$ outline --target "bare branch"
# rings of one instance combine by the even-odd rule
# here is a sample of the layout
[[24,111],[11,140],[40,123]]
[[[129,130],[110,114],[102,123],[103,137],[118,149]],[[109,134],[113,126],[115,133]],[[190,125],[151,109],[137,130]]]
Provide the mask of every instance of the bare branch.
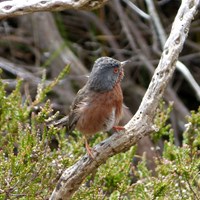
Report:
[[145,19],[149,20],[150,18],[150,16],[136,6],[132,1],[128,0],[122,0],[129,6],[137,13],[142,17]]
[[[167,38],[166,34],[159,18],[153,2],[153,0],[146,0],[147,5],[149,12],[150,15],[153,22],[155,26],[152,26],[156,28],[156,32],[158,33],[158,38],[160,42],[162,47],[164,47],[165,42]],[[200,100],[200,87],[188,69],[182,62],[178,61],[177,61],[176,65],[176,69],[180,71],[188,82],[192,87],[196,93],[198,100]]]
[[2,2],[0,2],[0,19],[4,19],[3,18],[16,16],[41,11],[59,11],[67,9],[85,9],[89,10],[94,9],[100,7],[106,2],[109,0],[60,0],[33,0],[29,1],[25,0],[6,0]]
[[153,123],[155,112],[166,88],[175,69],[176,64],[179,54],[181,51],[189,30],[190,24],[196,13],[199,0],[187,0],[183,1],[173,24],[171,32],[169,37],[165,44],[163,52],[159,63],[152,78],[151,82],[147,91],[138,110],[132,119],[125,125],[126,131],[122,134],[118,134],[116,133],[104,141],[99,144],[95,146],[93,150],[95,159],[92,159],[86,155],[71,167],[65,170],[60,179],[57,185],[50,198],[52,200],[65,200],[70,199],[73,194],[79,187],[83,181],[89,174],[95,170],[102,164],[110,157],[118,153],[126,151],[132,146],[137,143],[138,140],[146,135],[151,133],[154,129]]
[[189,70],[182,62],[178,61],[177,61],[176,65],[176,69],[180,71],[191,86],[194,90],[196,92],[196,96],[199,101],[200,101],[200,87],[194,78]]
[[4,58],[0,57],[0,68],[13,74],[14,75],[15,75],[25,80],[29,80],[35,83],[36,84],[37,84],[41,82],[41,79],[39,78],[34,76],[33,74],[26,70],[21,67],[20,65],[14,64],[11,62]]

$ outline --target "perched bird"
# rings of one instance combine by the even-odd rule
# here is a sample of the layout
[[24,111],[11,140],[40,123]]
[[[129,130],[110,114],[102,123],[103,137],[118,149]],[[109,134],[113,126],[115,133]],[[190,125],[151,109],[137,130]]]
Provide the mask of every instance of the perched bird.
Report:
[[73,131],[75,128],[81,132],[85,137],[85,143],[86,149],[88,154],[93,158],[93,155],[90,148],[88,144],[88,138],[96,133],[101,131],[105,132],[110,130],[113,128],[116,130],[120,130],[124,127],[117,126],[122,115],[123,96],[120,83],[124,75],[124,71],[123,67],[129,60],[122,62],[112,58],[108,57],[101,57],[95,61],[91,73],[87,82],[85,86],[81,89],[78,92],[75,99],[71,105],[69,115],[53,124],[56,125],[65,124],[68,132]]

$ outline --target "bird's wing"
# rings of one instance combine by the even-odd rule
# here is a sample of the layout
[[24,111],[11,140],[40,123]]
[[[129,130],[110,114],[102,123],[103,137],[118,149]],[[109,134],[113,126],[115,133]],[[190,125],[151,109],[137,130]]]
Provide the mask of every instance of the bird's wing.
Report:
[[55,121],[49,125],[60,126],[66,126],[67,132],[72,132],[74,130],[80,116],[80,115],[77,111],[77,109],[82,103],[87,96],[88,91],[85,85],[83,88],[79,90],[76,96],[76,97],[72,103],[70,107],[70,110],[69,115],[62,118],[57,121]]
[[74,130],[80,116],[80,113],[77,112],[77,109],[79,106],[84,100],[87,96],[88,91],[86,87],[85,85],[83,88],[79,90],[74,101],[73,102],[70,107],[70,112],[68,116],[66,118],[68,119],[63,121],[65,121],[66,128],[67,126],[67,131],[71,132],[72,131]]
[[72,103],[70,107],[70,112],[71,112],[76,109],[78,104],[81,103],[86,96],[88,92],[88,89],[86,88],[86,84],[84,87],[79,90],[76,96],[76,97]]

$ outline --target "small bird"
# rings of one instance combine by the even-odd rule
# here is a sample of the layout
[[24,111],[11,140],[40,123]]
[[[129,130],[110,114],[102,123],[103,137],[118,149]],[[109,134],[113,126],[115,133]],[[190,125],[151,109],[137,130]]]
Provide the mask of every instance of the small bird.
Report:
[[112,128],[117,131],[119,130],[123,130],[124,128],[120,126],[117,126],[122,116],[123,95],[121,88],[121,81],[124,76],[124,71],[123,66],[129,62],[129,60],[122,62],[112,58],[108,57],[101,57],[96,60],[93,66],[91,73],[87,82],[83,88],[79,90],[77,94],[75,99],[71,105],[69,115],[65,117],[54,123],[54,125],[58,125],[65,124],[68,132],[72,132],[75,128],[78,130],[85,136],[85,145],[88,155],[93,158],[93,153],[92,155],[91,149],[88,143],[88,138],[94,135],[95,133],[103,131],[104,132],[111,130]]

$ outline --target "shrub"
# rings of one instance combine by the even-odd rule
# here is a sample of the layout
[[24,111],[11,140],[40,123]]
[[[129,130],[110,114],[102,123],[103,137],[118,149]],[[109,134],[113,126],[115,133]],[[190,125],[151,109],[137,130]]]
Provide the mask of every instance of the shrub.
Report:
[[[52,126],[48,127],[47,123],[55,118],[58,115],[53,113],[49,99],[36,111],[33,109],[45,100],[46,95],[59,80],[69,71],[67,67],[57,79],[47,86],[44,86],[45,78],[43,79],[43,83],[38,86],[38,90],[35,101],[31,102],[23,97],[21,93],[21,87],[22,81],[18,79],[18,84],[14,90],[7,95],[6,85],[0,82],[0,187],[0,199],[48,199],[64,169],[75,163],[85,152],[83,139],[79,132],[74,131],[73,136],[67,135],[64,128],[60,129]],[[200,194],[200,161],[199,156],[200,134],[200,109],[196,112],[192,111],[191,116],[187,118],[188,122],[187,127],[184,133],[183,145],[179,147],[174,144],[174,140],[173,131],[169,123],[169,115],[172,108],[171,104],[167,109],[162,102],[155,118],[155,123],[159,131],[153,134],[152,138],[155,143],[164,136],[169,137],[164,143],[164,149],[162,155],[154,159],[156,163],[155,176],[147,169],[145,154],[135,169],[132,163],[136,148],[135,146],[125,153],[121,153],[111,158],[94,173],[89,176],[72,199],[139,199],[197,199]],[[93,145],[109,136],[106,134],[97,134],[92,141]],[[133,184],[132,178],[133,174],[138,180]],[[53,145],[52,141],[57,141],[57,146]]]

